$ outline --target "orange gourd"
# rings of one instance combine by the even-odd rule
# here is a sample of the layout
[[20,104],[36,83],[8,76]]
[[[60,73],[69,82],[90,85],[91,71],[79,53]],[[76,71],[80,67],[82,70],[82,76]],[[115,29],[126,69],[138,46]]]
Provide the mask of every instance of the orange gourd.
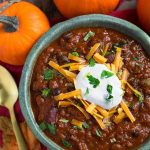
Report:
[[141,23],[148,33],[150,34],[150,1],[148,0],[138,0],[137,5],[137,11],[139,19]]
[[97,13],[108,14],[112,12],[117,6],[120,0],[54,0],[55,3],[60,12],[66,17],[69,18],[81,15],[88,14]]
[[[49,30],[50,27],[49,22],[47,18],[43,12],[38,8],[32,4],[31,3],[20,1],[22,2],[15,3],[11,5],[7,8],[0,12],[0,60],[6,63],[14,65],[23,65],[25,61],[27,55],[29,51],[33,45],[38,39],[42,34]],[[0,5],[0,9],[4,8],[3,7],[1,7],[7,3],[3,3]]]

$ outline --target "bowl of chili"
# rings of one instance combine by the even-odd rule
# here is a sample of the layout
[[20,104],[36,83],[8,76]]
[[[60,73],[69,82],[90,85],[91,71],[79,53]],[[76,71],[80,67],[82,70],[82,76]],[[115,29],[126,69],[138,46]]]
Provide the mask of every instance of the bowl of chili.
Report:
[[74,18],[58,24],[51,28],[33,47],[27,59],[23,69],[20,85],[20,92],[19,97],[21,109],[28,124],[37,138],[46,146],[51,149],[95,149],[95,148],[104,150],[109,149],[133,149],[137,148],[142,150],[149,149],[150,145],[149,137],[150,133],[150,70],[150,49],[150,39],[148,35],[136,26],[126,21],[109,16],[103,15],[86,15]]

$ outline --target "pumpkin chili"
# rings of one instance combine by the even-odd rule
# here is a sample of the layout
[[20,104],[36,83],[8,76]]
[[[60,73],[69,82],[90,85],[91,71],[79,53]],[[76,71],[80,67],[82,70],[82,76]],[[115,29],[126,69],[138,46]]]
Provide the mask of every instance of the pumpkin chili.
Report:
[[[131,38],[116,31],[105,28],[80,28],[68,32],[64,34],[58,39],[49,45],[49,47],[44,50],[39,57],[34,68],[31,84],[31,100],[32,108],[35,118],[41,129],[49,138],[65,149],[76,150],[123,150],[129,150],[137,147],[149,138],[150,132],[150,60],[146,55],[141,45]],[[91,88],[95,90],[103,83],[102,80],[108,80],[116,76],[120,82],[123,93],[122,96],[122,101],[116,106],[110,109],[106,109],[96,104],[82,98],[91,94]],[[102,65],[107,67],[107,70],[102,71],[98,78],[89,73],[84,76],[84,78],[91,87],[85,87],[85,93],[81,94],[83,90],[75,88],[78,75],[82,70],[88,66],[91,69],[98,65]],[[112,103],[114,86],[111,84],[107,84],[106,91],[108,94],[104,100],[108,105],[111,101]]]

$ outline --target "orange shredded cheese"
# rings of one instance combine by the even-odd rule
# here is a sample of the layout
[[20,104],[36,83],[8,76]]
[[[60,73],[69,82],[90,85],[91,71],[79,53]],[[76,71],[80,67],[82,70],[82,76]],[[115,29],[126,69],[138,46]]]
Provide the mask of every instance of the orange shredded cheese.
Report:
[[129,73],[127,69],[125,68],[124,67],[121,78],[122,82],[122,88],[125,89],[125,83],[127,80],[129,76]]
[[109,114],[106,110],[101,107],[97,105],[96,108],[104,117],[108,117],[109,115]]
[[75,96],[81,95],[81,90],[79,89],[66,93],[62,93],[57,96],[54,96],[54,99],[57,100],[62,100],[74,97]]
[[69,71],[74,71],[78,70],[79,71],[84,67],[87,65],[72,65],[71,67],[70,65]]
[[73,82],[74,78],[76,78],[76,74],[62,68],[57,64],[55,62],[51,61],[49,63],[50,66],[59,72],[66,77],[69,81]]
[[82,63],[86,62],[86,60],[84,60],[84,59],[77,56],[75,56],[70,53],[69,52],[68,58],[71,60],[73,60],[77,62]]
[[110,63],[107,63],[105,64],[107,68],[111,70],[111,66]]
[[121,122],[126,116],[126,114],[124,113],[122,108],[118,108],[118,115],[115,117],[114,122],[117,124]]
[[91,118],[90,117],[88,113],[81,107],[77,105],[72,102],[64,101],[59,101],[59,106],[64,106],[64,107],[72,105],[78,109],[86,118],[87,119]]
[[109,48],[110,44],[111,43],[107,43],[105,47],[102,55],[105,56]]
[[111,64],[111,71],[114,73],[116,73],[116,69],[114,64]]
[[80,65],[82,63],[67,63],[69,64],[65,64],[59,67],[64,68],[76,65]]
[[122,108],[128,117],[131,121],[132,122],[136,121],[135,120],[134,116],[132,114],[124,101],[122,99],[122,102],[120,104]]
[[102,120],[102,119],[99,118],[95,116],[94,117],[103,131],[105,128],[105,126]]
[[98,53],[96,53],[96,55],[95,53],[93,57],[95,61],[101,64],[104,64],[107,60],[107,59]]
[[79,121],[75,119],[72,119],[71,124],[72,124],[82,129],[83,122]]
[[117,73],[119,69],[120,62],[121,56],[121,48],[117,47],[116,52],[116,54],[115,59],[113,63],[115,66],[115,73]]
[[96,43],[90,50],[87,56],[86,57],[87,60],[89,60],[93,55],[99,47],[100,45],[100,43]]

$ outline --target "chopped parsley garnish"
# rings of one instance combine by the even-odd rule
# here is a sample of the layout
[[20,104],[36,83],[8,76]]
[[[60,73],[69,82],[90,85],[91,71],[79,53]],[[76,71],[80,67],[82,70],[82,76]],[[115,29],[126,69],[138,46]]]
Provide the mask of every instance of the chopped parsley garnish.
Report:
[[49,80],[53,79],[53,70],[49,69],[46,69],[44,72],[44,78],[45,80]]
[[105,99],[107,102],[111,102],[109,101],[114,97],[112,95],[108,95],[110,96]]
[[87,128],[91,127],[85,122],[83,123],[83,127],[87,129]]
[[117,140],[115,138],[111,138],[110,141],[111,143],[115,143]]
[[83,129],[75,125],[72,127],[75,129],[81,130]]
[[87,88],[85,94],[86,97],[89,93],[89,88]]
[[113,89],[112,85],[107,84],[109,85],[107,85],[107,90],[109,94],[112,94],[112,89]]
[[51,134],[54,135],[56,134],[56,128],[54,124],[47,124],[47,127]]
[[66,119],[60,119],[59,121],[64,123],[68,123],[70,121]]
[[72,55],[79,57],[79,56],[78,52],[72,52]]
[[113,73],[106,70],[103,70],[101,74],[101,79],[108,78],[114,75]]
[[117,72],[117,76],[121,76],[122,74],[122,70],[120,70]]
[[89,81],[90,84],[94,86],[92,87],[95,88],[100,84],[100,81],[96,78],[91,75],[88,75],[87,77]]
[[77,50],[76,46],[74,49],[73,47],[73,51],[76,51]]
[[92,67],[96,66],[95,65],[95,61],[92,57],[89,62],[89,66]]
[[138,101],[141,103],[142,103],[144,99],[142,94],[139,92],[135,93],[134,94],[138,97]]
[[111,51],[115,52],[116,51],[116,47],[118,47],[122,48],[126,43],[125,41],[119,41],[121,42],[114,43],[112,46]]
[[62,142],[65,147],[67,148],[71,147],[71,145],[67,140],[63,140]]
[[137,57],[133,57],[133,59],[134,61],[138,61],[140,59]]
[[128,43],[125,41],[121,41],[113,44],[111,49],[108,51],[107,51],[105,55],[108,55],[116,53],[116,48],[119,47],[121,48],[126,44]]
[[98,137],[102,137],[102,132],[98,129],[96,129],[96,134]]
[[85,35],[84,40],[85,41],[87,41],[90,37],[95,36],[95,33],[91,31],[90,31]]
[[43,98],[44,97],[48,97],[50,94],[50,89],[48,88],[46,88],[41,91],[42,93]]
[[43,131],[46,129],[47,129],[46,123],[44,122],[43,122],[39,124],[40,129]]

